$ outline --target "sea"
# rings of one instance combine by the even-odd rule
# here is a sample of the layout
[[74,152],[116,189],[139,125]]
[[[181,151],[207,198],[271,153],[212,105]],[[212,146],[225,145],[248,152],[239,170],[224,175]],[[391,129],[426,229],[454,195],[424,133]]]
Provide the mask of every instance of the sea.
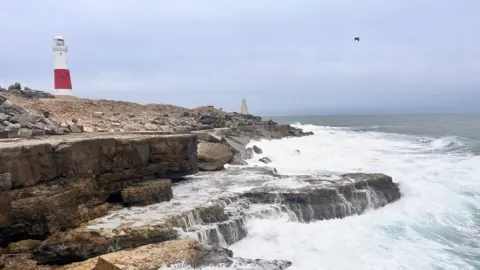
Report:
[[[364,115],[268,117],[275,121],[290,124],[305,130],[314,132],[314,136],[255,142],[272,161],[269,165],[276,168],[280,174],[293,175],[358,172],[388,174],[399,184],[402,195],[400,200],[379,209],[371,210],[363,214],[340,219],[319,221],[306,224],[280,218],[276,219],[253,218],[247,221],[248,234],[246,238],[229,247],[239,257],[275,260],[280,259],[292,261],[291,270],[409,269],[416,270],[441,269],[480,269],[480,114],[412,114],[408,115]],[[302,155],[292,155],[293,149],[298,149]],[[258,155],[248,162],[255,163]]]

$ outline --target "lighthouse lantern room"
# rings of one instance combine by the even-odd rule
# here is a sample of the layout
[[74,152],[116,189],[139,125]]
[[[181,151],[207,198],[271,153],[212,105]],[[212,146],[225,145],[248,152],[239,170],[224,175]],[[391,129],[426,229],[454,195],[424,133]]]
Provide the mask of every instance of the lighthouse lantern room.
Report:
[[56,36],[53,41],[54,70],[54,83],[55,95],[65,95],[72,96],[72,86],[69,68],[68,67],[67,53],[68,49],[65,42],[64,38],[60,36]]

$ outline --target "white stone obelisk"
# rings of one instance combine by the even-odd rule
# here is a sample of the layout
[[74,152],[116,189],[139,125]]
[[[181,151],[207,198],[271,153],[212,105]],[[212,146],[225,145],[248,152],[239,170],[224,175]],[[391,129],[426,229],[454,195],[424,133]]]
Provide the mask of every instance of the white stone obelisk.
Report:
[[245,98],[242,99],[242,100],[240,113],[243,114],[248,114],[248,108]]

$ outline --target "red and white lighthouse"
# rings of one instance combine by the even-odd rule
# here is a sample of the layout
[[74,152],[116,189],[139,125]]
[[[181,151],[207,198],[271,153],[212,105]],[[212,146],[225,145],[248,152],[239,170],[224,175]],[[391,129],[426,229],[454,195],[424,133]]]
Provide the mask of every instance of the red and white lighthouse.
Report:
[[72,85],[71,81],[70,72],[68,68],[67,52],[68,50],[64,38],[60,36],[56,36],[53,41],[54,68],[54,83],[55,95],[63,95],[72,96]]

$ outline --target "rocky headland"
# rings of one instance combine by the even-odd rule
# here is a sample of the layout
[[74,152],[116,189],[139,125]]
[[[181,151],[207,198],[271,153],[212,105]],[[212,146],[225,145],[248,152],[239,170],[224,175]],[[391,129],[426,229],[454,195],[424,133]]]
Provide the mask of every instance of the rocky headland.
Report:
[[[235,267],[239,269],[287,269],[292,262],[277,260],[258,260],[235,257],[228,246],[244,238],[248,233],[244,222],[253,217],[267,218],[283,216],[295,222],[310,222],[361,214],[367,210],[384,206],[401,198],[398,185],[388,175],[359,173],[313,177],[309,175],[289,176],[282,175],[267,165],[271,161],[252,142],[259,139],[275,139],[313,135],[288,125],[281,125],[271,120],[265,121],[256,116],[225,112],[210,106],[189,109],[170,105],[156,104],[143,105],[118,101],[75,99],[59,99],[44,92],[26,89],[16,84],[6,89],[0,89],[0,115],[5,115],[0,130],[3,138],[0,142],[0,269],[152,269],[181,264],[193,267],[211,265]],[[246,165],[253,156],[265,163],[265,167],[235,166],[225,169],[225,165]],[[295,183],[291,188],[274,185],[279,181]]]

